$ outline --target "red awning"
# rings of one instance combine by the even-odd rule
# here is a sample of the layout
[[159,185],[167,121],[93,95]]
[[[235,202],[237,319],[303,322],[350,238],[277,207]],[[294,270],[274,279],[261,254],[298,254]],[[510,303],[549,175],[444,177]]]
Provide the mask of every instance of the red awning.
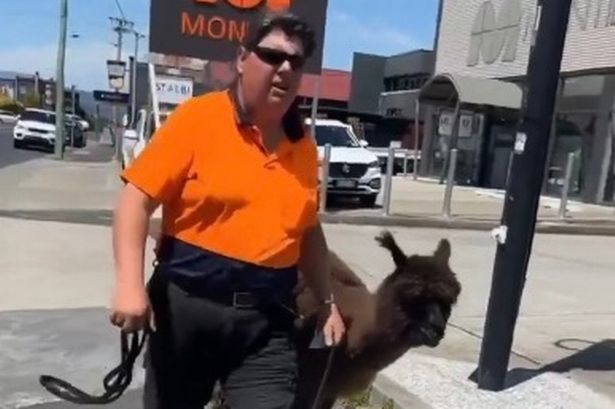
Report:
[[[347,102],[350,96],[351,80],[351,73],[347,71],[331,69],[323,69],[322,71],[319,98],[322,99],[333,100]],[[317,75],[311,74],[304,74],[302,80],[299,91],[299,96],[310,98],[314,95],[316,83]]]

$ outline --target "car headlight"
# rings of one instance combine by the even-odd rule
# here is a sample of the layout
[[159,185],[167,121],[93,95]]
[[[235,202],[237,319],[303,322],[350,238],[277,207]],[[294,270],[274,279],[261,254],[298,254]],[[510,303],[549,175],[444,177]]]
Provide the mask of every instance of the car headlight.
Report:
[[376,160],[372,162],[371,161],[368,165],[368,168],[379,168],[380,166],[379,162],[380,161]]
[[16,130],[24,130],[27,128],[23,126],[24,125],[18,124],[15,127]]

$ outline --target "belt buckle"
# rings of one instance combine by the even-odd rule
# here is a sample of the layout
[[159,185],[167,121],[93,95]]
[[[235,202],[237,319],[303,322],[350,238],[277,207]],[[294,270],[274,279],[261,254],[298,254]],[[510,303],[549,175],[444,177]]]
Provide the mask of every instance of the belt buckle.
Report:
[[232,303],[233,307],[242,308],[252,308],[256,306],[255,299],[254,295],[249,292],[233,292],[233,298]]

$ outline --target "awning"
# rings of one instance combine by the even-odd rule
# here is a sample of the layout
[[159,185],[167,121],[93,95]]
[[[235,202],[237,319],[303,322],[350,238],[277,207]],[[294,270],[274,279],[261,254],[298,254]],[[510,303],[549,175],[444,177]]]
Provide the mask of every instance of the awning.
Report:
[[513,83],[495,79],[479,78],[446,73],[436,75],[432,78],[422,87],[419,96],[420,104],[427,104],[453,106],[458,102],[462,105],[492,106],[517,110],[520,109],[522,100],[522,91],[520,87]]

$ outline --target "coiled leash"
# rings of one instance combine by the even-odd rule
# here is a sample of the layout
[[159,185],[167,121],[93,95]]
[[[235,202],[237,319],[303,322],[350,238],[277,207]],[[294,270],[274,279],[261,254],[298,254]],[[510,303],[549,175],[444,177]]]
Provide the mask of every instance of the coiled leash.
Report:
[[146,331],[141,332],[127,333],[121,331],[121,363],[107,374],[103,380],[103,384],[105,392],[101,395],[97,396],[89,394],[77,388],[68,382],[64,380],[48,375],[40,375],[39,380],[40,384],[48,391],[52,394],[64,400],[77,404],[87,405],[88,404],[108,404],[118,399],[126,390],[132,381],[134,364],[141,352],[147,335]]

